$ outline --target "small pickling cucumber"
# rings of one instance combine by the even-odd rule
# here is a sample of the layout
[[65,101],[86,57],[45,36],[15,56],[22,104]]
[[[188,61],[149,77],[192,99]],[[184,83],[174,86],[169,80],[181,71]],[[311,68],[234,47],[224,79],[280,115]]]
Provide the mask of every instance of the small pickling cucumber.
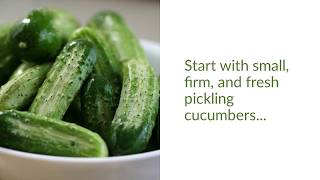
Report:
[[0,146],[17,150],[34,153],[58,156],[79,157],[103,157],[108,156],[108,151],[105,143],[99,135],[86,129],[74,124],[47,118],[43,116],[27,112],[22,112],[14,110],[8,110],[6,111],[0,112]]
[[99,133],[106,140],[106,132],[108,131],[110,123],[113,119],[119,102],[120,94],[120,90],[113,86],[113,83],[104,79],[104,78],[100,76],[92,75],[88,80],[84,86],[82,90],[81,96],[82,100],[82,110],[84,117],[83,125],[87,128],[94,131]]
[[44,9],[36,9],[32,11],[23,19],[15,24],[13,28],[11,33],[12,49],[16,53],[18,57],[27,61],[41,62],[46,61],[53,61],[67,41],[69,37],[74,30],[79,27],[79,24],[74,17],[65,11],[52,9],[42,8]]
[[34,64],[36,63],[30,62],[21,62],[23,63],[19,65],[15,71],[14,71],[9,79],[9,80],[13,79],[18,76],[19,76],[28,69],[36,65]]
[[[146,57],[144,51],[141,46],[139,41],[132,32],[128,26],[125,21],[120,15],[115,12],[111,11],[102,11],[94,15],[88,23],[88,26],[96,30],[101,33],[107,43],[108,47],[106,48],[109,59],[115,59],[121,62],[131,59],[134,59],[140,61],[146,61]],[[121,66],[116,66],[117,72],[121,73]]]
[[63,49],[57,58],[51,69],[48,73],[46,78],[39,90],[36,97],[33,102],[30,108],[30,112],[46,116],[51,118],[58,119],[62,119],[70,104],[79,91],[83,83],[92,71],[93,68],[96,61],[96,49],[92,43],[88,41],[84,40],[75,40],[69,42]]
[[38,90],[45,78],[48,71],[49,71],[51,64],[44,64],[42,65],[37,65],[28,69],[28,70],[24,71],[21,75],[17,76],[10,80],[4,85],[0,89],[0,110],[5,110],[12,109],[21,110],[26,108],[30,105]]
[[10,47],[10,32],[13,26],[13,24],[10,23],[6,24],[0,25],[0,86],[5,83],[6,83],[12,73],[17,67],[20,63],[19,59],[14,56],[14,53],[11,52]]
[[96,45],[97,51],[99,51],[97,54],[97,60],[95,68],[94,68],[96,72],[102,74],[108,78],[112,79],[116,76],[120,74],[120,72],[117,72],[117,67],[120,67],[120,63],[118,60],[111,56],[109,56],[110,48],[109,50],[108,45],[103,36],[98,31],[91,28],[85,26],[78,29],[72,34],[70,39],[72,40],[77,39],[85,39],[91,42]]
[[153,69],[149,64],[135,60],[129,60],[123,64],[123,80],[120,101],[114,118],[111,123],[106,135],[107,137],[107,143],[110,149],[110,152],[114,155],[118,155],[133,154],[141,152],[145,150],[152,134],[153,128],[154,128],[159,107],[159,98],[160,86],[158,78]]
[[92,73],[88,79],[85,83],[81,93],[82,104],[82,110],[84,117],[83,125],[91,130],[97,132],[105,138],[105,133],[108,128],[107,126],[114,116],[119,101],[121,88],[121,84],[118,75],[114,71],[111,65],[111,60],[107,57],[106,53],[104,41],[101,36],[91,29],[87,27],[82,27],[74,32],[72,36],[73,39],[85,39],[95,44],[97,51],[97,58],[95,66]]

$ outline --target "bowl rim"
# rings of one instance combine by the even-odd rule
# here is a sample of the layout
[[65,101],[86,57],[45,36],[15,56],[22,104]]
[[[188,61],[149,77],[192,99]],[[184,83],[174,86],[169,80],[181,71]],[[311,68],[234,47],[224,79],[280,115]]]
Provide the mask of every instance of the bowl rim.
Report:
[[85,163],[106,163],[130,161],[137,161],[143,159],[148,159],[156,157],[160,157],[160,150],[150,151],[151,152],[146,152],[130,155],[117,156],[105,157],[71,157],[55,156],[39,154],[32,153],[15,150],[6,148],[0,147],[0,155],[5,154],[11,156],[13,156],[19,158],[35,160],[40,161],[62,162],[73,163],[80,163],[78,162]]
[[[118,156],[104,157],[70,157],[56,156],[39,154],[10,149],[8,148],[0,147],[0,156],[5,154],[14,157],[32,160],[43,161],[59,162],[70,163],[80,163],[78,162],[91,164],[92,163],[106,163],[119,162],[136,161],[144,159],[148,159],[156,157],[160,157],[160,150],[156,150],[152,151],[129,155]],[[152,52],[156,49],[160,56],[160,43],[153,41],[145,39],[141,39],[140,41],[143,46],[149,46]]]

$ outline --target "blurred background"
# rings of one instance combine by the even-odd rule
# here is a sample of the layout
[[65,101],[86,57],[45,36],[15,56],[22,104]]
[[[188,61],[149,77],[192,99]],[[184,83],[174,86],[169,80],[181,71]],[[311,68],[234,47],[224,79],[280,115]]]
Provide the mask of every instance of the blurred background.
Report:
[[98,11],[108,9],[114,10],[120,13],[124,17],[131,28],[137,35],[140,38],[151,40],[158,42],[160,41],[160,0],[0,0],[0,23],[16,20],[23,17],[31,10],[35,8],[42,7],[52,7],[61,8],[70,11],[73,15],[77,17],[79,21],[83,24],[94,14]]

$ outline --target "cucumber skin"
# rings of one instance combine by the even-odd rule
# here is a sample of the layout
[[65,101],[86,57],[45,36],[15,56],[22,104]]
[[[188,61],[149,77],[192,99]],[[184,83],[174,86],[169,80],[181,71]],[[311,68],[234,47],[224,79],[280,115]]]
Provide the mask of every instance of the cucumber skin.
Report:
[[19,59],[14,56],[10,49],[10,32],[14,24],[8,23],[0,26],[0,85],[6,83],[12,73],[20,63]]
[[121,87],[121,83],[118,74],[115,73],[111,65],[110,59],[107,57],[105,49],[106,45],[103,43],[103,39],[96,32],[91,29],[87,27],[82,27],[75,31],[72,36],[73,39],[85,39],[95,44],[97,51],[97,61],[92,73],[88,79],[85,83],[81,93],[82,106],[82,110],[84,117],[82,126],[83,125],[93,131],[97,132],[105,138],[104,135],[108,128],[107,126],[108,122],[112,121],[119,102]]
[[95,73],[105,77],[105,78],[113,80],[113,79],[118,78],[121,72],[117,72],[117,68],[115,67],[120,67],[120,62],[116,59],[111,57],[110,58],[108,54],[110,50],[109,48],[108,50],[108,45],[104,39],[104,37],[97,31],[92,28],[86,27],[87,26],[79,28],[71,35],[71,40],[79,39],[83,39],[87,40],[91,42],[96,45],[97,51],[97,59],[95,68],[93,73]]
[[16,69],[12,74],[9,79],[10,80],[15,78],[16,77],[20,76],[22,74],[28,69],[34,66],[35,66],[35,64],[31,62],[22,62]]
[[145,150],[152,134],[153,129],[155,126],[156,118],[159,108],[160,85],[157,76],[152,68],[149,64],[133,60],[123,63],[123,83],[119,105],[114,118],[110,125],[109,129],[106,133],[107,141],[110,151],[114,155],[122,155],[139,153]]
[[74,124],[47,118],[42,116],[27,112],[23,112],[12,110],[0,112],[0,146],[33,153],[58,156],[81,157],[104,157],[108,155],[108,151],[106,145],[99,135]]
[[79,23],[69,14],[63,11],[44,8],[42,9],[36,9],[32,11],[21,21],[16,23],[12,30],[11,35],[11,46],[12,50],[16,53],[18,57],[27,61],[33,61],[38,63],[45,61],[53,61],[63,46],[64,46],[72,32],[78,27],[79,27]]
[[31,103],[37,92],[39,88],[43,82],[46,76],[46,74],[49,70],[51,66],[50,64],[45,64],[41,65],[37,65],[27,70],[20,75],[12,79],[0,88],[0,110],[4,110],[13,109],[19,110],[27,108]]
[[106,133],[108,130],[110,124],[114,117],[119,102],[120,96],[120,90],[115,90],[111,83],[99,76],[92,76],[86,83],[82,89],[81,95],[82,103],[82,110],[84,117],[83,126],[88,128],[93,131],[98,132],[106,141]]
[[[101,11],[92,17],[88,23],[88,26],[96,30],[101,33],[107,43],[108,47],[106,48],[109,59],[115,59],[121,63],[130,59],[135,59],[139,61],[147,62],[146,57],[144,51],[141,46],[139,41],[131,31],[128,26],[124,20],[120,15],[115,12],[111,11]],[[121,64],[115,64],[118,65],[114,67],[119,74],[121,74],[122,70]]]
[[60,53],[39,90],[36,97],[33,102],[29,110],[34,113],[46,116],[50,118],[58,119],[62,119],[69,106],[79,91],[82,85],[91,72],[96,61],[96,49],[92,43],[88,41],[84,40],[75,40],[68,43]]

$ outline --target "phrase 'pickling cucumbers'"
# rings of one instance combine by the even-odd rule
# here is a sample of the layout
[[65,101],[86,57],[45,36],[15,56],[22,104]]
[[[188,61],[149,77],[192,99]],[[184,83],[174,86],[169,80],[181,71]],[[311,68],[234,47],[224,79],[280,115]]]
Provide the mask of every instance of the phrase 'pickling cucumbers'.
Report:
[[11,45],[14,52],[22,59],[29,61],[41,62],[46,61],[53,61],[61,49],[67,41],[69,37],[74,30],[79,27],[78,22],[69,13],[59,10],[43,8],[44,9],[36,9],[30,12],[25,18],[20,21],[16,23],[12,30],[11,35]]
[[48,71],[49,71],[51,64],[44,64],[42,65],[37,65],[23,72],[21,75],[17,76],[10,80],[4,85],[0,89],[0,110],[16,109],[19,110],[27,108],[31,103],[37,92],[44,80]]
[[9,79],[10,79],[10,80],[15,78],[15,77],[19,76],[28,69],[36,65],[34,64],[36,63],[28,62],[24,62],[20,64],[12,74]]
[[110,151],[114,155],[132,154],[142,152],[146,148],[154,128],[159,107],[159,97],[160,87],[158,78],[153,69],[149,64],[134,60],[129,60],[123,64],[123,81],[120,101],[114,118],[110,125],[110,127],[107,132],[107,141]]
[[28,152],[42,154],[59,156],[80,157],[104,157],[108,155],[108,151],[105,143],[99,135],[77,125],[61,121],[50,119],[42,116],[27,112],[21,112],[13,110],[0,112],[0,146]]
[[36,97],[33,102],[29,110],[34,113],[46,116],[51,118],[58,119],[62,119],[70,104],[80,89],[83,83],[92,71],[94,65],[96,61],[96,49],[92,43],[88,41],[84,40],[75,40],[69,42],[63,49],[57,58],[51,69],[48,73],[46,78],[39,90]]
[[13,24],[9,23],[8,24],[4,24],[0,26],[0,86],[5,83],[6,83],[9,78],[11,74],[16,68],[20,63],[19,59],[15,57],[10,48],[10,32],[13,26]]
[[[120,15],[115,12],[111,11],[101,11],[92,17],[90,21],[88,22],[88,26],[100,32],[107,43],[108,47],[106,48],[109,59],[115,59],[120,62],[127,61],[125,60],[133,59],[146,62],[146,57],[144,51],[141,46],[139,41],[131,31],[124,20]],[[114,67],[120,75],[122,70],[120,64]]]
[[84,117],[83,125],[88,128],[92,130],[97,132],[105,138],[105,133],[108,129],[107,125],[111,122],[114,116],[116,109],[118,105],[121,88],[121,84],[118,75],[114,71],[106,54],[104,40],[96,32],[86,26],[77,30],[72,36],[73,39],[85,39],[95,44],[97,51],[97,57],[96,64],[91,75],[85,83],[84,88],[83,86],[81,95],[82,101],[82,110]]

